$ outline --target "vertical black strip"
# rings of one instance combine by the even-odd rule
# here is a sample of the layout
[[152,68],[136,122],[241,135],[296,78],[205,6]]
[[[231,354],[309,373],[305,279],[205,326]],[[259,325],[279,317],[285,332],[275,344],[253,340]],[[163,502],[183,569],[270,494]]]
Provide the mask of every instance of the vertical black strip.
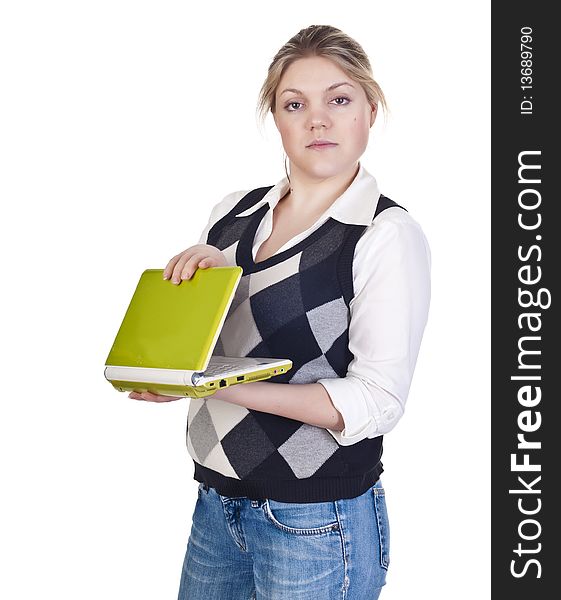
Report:
[[[360,237],[365,233],[367,226],[356,225],[352,226],[348,225],[349,229],[339,255],[337,269],[339,281],[343,292],[343,298],[348,308],[354,295],[354,283],[353,265],[355,249]],[[383,195],[380,195],[374,215],[374,220],[380,213],[388,208],[397,207],[407,211],[404,207]]]
[[220,233],[227,225],[235,220],[235,215],[245,211],[256,204],[265,197],[265,195],[275,186],[266,186],[251,190],[237,202],[237,204],[225,215],[215,223],[213,225],[209,230],[206,244],[215,245]]
[[[561,395],[555,378],[561,369],[557,338],[561,332],[559,325],[559,266],[561,230],[557,227],[554,211],[560,203],[558,183],[554,188],[555,178],[560,171],[558,142],[554,138],[559,130],[559,110],[554,110],[559,67],[554,63],[559,54],[552,3],[513,1],[492,4],[492,210],[492,358],[491,381],[492,403],[492,599],[535,600],[557,597],[558,558],[560,554],[559,497],[555,492],[560,480]],[[473,572],[477,572],[477,557],[474,557]]]

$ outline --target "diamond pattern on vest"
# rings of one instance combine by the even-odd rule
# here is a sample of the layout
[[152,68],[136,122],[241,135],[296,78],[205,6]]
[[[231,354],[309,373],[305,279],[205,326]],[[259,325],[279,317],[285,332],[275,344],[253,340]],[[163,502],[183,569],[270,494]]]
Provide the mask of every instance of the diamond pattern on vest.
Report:
[[[352,258],[355,245],[364,227],[329,220],[296,245],[259,263],[254,262],[251,250],[255,233],[266,212],[265,207],[245,217],[234,217],[259,200],[269,188],[261,188],[245,196],[232,211],[210,229],[207,242],[222,250],[230,264],[243,267],[243,274],[226,318],[214,353],[228,356],[287,357],[293,361],[293,369],[272,379],[270,383],[289,384],[315,383],[318,379],[345,377],[352,355],[348,346],[349,309],[344,297],[352,297]],[[361,485],[361,474],[375,466],[381,456],[381,438],[364,440],[352,447],[341,447],[326,429],[276,415],[246,408],[211,397],[207,399],[191,399],[187,427],[187,449],[197,463],[227,478],[250,481],[257,485],[260,481],[283,481],[316,477],[331,478],[357,476],[356,487]],[[344,288],[339,280],[341,272],[346,279]]]
[[277,453],[277,460],[281,459],[293,477],[303,478],[311,476],[337,450],[338,445],[325,430],[302,423],[294,430],[289,430],[281,444],[278,438],[279,431],[271,429],[271,424],[259,420],[253,415],[258,414],[243,407],[218,400],[206,400],[192,399],[189,413],[188,438],[188,449],[193,458],[206,467],[217,471],[227,476],[241,479],[247,476],[273,454]]
[[[289,357],[293,362],[293,369],[284,376],[276,377],[275,382],[284,377],[284,383],[309,383],[325,377],[338,377],[348,364],[347,334],[349,315],[336,276],[336,254],[343,240],[344,226],[337,224],[312,244],[279,263],[258,271],[243,274],[221,331],[215,353],[233,356]],[[312,476],[340,447],[325,429],[276,416],[272,419],[257,418],[258,412],[211,398],[207,400],[191,400],[187,434],[189,450],[200,464],[230,477],[242,479],[255,473],[266,463],[274,464],[290,477],[305,478]],[[229,234],[217,247],[229,242],[238,247]],[[280,420],[297,426],[279,428]],[[237,226],[237,235],[244,235]]]
[[338,338],[347,330],[348,320],[348,309],[343,299],[339,297],[316,308],[306,312],[309,323],[317,342],[323,353],[327,352]]

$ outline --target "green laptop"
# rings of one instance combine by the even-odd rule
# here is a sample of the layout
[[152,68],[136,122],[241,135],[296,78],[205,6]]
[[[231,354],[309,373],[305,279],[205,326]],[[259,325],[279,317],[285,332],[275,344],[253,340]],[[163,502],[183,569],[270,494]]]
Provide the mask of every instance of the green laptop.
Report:
[[163,278],[163,269],[148,269],[142,273],[106,361],[104,375],[117,391],[148,391],[161,395],[194,397],[198,398],[208,396],[223,387],[267,379],[286,372],[293,366],[290,359],[263,357],[235,357],[215,356],[213,352],[242,275],[242,267],[226,267],[198,268],[191,279],[175,284]]

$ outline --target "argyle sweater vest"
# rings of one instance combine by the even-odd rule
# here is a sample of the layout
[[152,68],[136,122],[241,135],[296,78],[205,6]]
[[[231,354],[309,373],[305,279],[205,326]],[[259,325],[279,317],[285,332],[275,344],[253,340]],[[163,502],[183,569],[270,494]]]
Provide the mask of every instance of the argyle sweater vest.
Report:
[[[345,377],[353,356],[348,347],[349,304],[353,296],[353,259],[355,247],[366,226],[346,224],[330,218],[299,243],[258,263],[253,261],[252,248],[256,231],[270,206],[266,204],[253,213],[244,217],[234,216],[258,203],[271,187],[257,188],[246,194],[230,212],[212,226],[206,242],[222,250],[230,264],[242,267],[243,273],[214,351],[215,355],[289,358],[293,363],[292,369],[268,381],[277,384],[315,383],[318,379]],[[367,438],[349,446],[341,446],[326,429],[288,418],[253,410],[210,397],[203,399],[191,398],[187,426],[187,449],[195,464],[194,479],[226,496],[242,496],[254,499],[268,498],[286,502],[320,502],[355,497],[363,493],[377,481],[382,471],[382,437]],[[381,195],[375,216],[388,207],[400,205]]]

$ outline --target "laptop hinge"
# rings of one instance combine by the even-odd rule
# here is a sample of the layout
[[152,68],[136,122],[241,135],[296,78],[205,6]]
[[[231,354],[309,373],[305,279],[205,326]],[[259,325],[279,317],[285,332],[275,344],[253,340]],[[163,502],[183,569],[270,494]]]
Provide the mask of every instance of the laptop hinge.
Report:
[[193,385],[197,385],[200,379],[201,379],[204,377],[204,373],[202,372],[193,372],[191,379]]

